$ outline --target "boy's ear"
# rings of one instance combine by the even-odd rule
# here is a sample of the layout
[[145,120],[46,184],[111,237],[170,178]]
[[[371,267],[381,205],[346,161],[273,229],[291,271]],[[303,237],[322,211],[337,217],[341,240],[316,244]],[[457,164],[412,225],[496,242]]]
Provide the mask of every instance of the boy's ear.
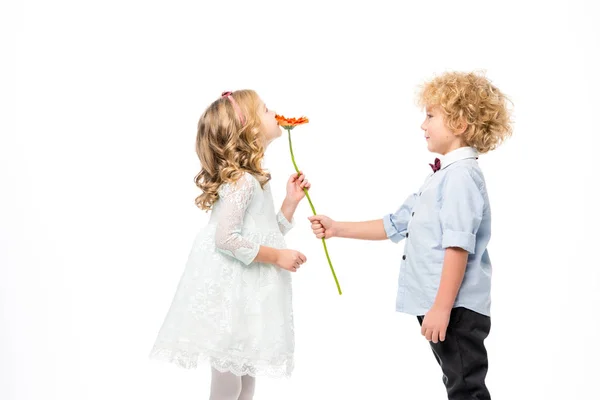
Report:
[[457,135],[461,135],[465,133],[467,129],[468,126],[465,120],[463,119],[461,119],[459,124],[455,133]]

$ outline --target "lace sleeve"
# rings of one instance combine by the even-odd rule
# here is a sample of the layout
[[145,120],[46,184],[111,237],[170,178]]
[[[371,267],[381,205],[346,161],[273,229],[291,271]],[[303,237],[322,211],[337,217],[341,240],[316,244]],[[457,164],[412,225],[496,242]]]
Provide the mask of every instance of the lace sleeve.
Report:
[[215,237],[215,244],[217,249],[225,254],[234,257],[246,265],[249,265],[255,258],[259,251],[260,245],[249,240],[241,235],[246,210],[252,198],[254,191],[254,183],[253,178],[250,174],[246,174],[235,183],[226,183],[220,192],[220,197],[222,204],[219,214]]
[[280,232],[284,235],[285,235],[294,227],[295,223],[293,216],[291,221],[288,221],[281,210],[280,210],[277,215],[277,220]]

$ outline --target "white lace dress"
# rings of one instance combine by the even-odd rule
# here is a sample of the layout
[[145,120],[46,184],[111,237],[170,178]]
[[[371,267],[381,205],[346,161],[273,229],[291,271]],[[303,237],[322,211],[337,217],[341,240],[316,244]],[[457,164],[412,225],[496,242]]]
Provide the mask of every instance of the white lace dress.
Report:
[[293,353],[295,344],[292,305],[291,273],[274,265],[252,262],[261,245],[277,248],[285,248],[284,235],[292,228],[294,221],[288,222],[280,210],[276,215],[269,183],[262,189],[258,181],[247,172],[237,183],[221,185],[218,201],[214,204],[208,225],[197,236],[173,300],[151,352],[150,358],[169,361],[185,368],[196,368],[199,360],[208,360],[213,367],[222,372],[229,371],[237,375],[289,377],[294,367]]

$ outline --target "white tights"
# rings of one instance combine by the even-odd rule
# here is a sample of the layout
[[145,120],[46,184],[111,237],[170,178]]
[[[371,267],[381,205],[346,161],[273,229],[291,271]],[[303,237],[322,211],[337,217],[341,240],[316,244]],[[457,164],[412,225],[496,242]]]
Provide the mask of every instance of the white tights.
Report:
[[241,377],[229,372],[220,372],[212,367],[211,391],[209,400],[252,400],[253,398],[255,387],[255,378],[247,375]]

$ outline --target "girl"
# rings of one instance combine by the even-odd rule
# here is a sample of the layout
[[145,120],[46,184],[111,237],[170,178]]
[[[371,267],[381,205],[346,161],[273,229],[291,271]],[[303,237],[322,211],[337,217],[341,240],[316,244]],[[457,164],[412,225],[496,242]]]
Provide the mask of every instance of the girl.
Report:
[[431,165],[433,171],[418,192],[411,194],[395,213],[386,215],[381,219],[364,222],[337,222],[326,216],[308,217],[317,238],[341,237],[368,240],[383,240],[388,238],[396,243],[406,238],[399,277],[396,310],[416,316],[443,372],[443,380],[450,400],[467,399],[491,399],[485,384],[488,363],[484,340],[490,331],[490,314],[491,262],[486,248],[491,235],[491,212],[483,174],[477,162],[478,155],[492,150],[512,133],[505,96],[484,77],[471,73],[446,73],[426,84],[420,94],[420,104],[426,107],[427,115],[422,127],[428,150],[443,155]]
[[285,249],[284,236],[294,225],[293,215],[310,184],[301,173],[292,175],[287,182],[287,195],[279,211],[275,213],[269,181],[271,177],[261,166],[266,147],[282,133],[273,113],[253,90],[226,92],[206,109],[199,121],[196,148],[202,167],[196,178],[196,184],[203,192],[195,201],[199,208],[212,211],[207,227],[197,236],[173,300],[151,352],[151,358],[165,360],[186,368],[196,368],[198,359],[207,359],[212,367],[210,400],[252,400],[256,375],[290,376],[293,369],[294,336],[291,277],[307,259],[298,251]]

